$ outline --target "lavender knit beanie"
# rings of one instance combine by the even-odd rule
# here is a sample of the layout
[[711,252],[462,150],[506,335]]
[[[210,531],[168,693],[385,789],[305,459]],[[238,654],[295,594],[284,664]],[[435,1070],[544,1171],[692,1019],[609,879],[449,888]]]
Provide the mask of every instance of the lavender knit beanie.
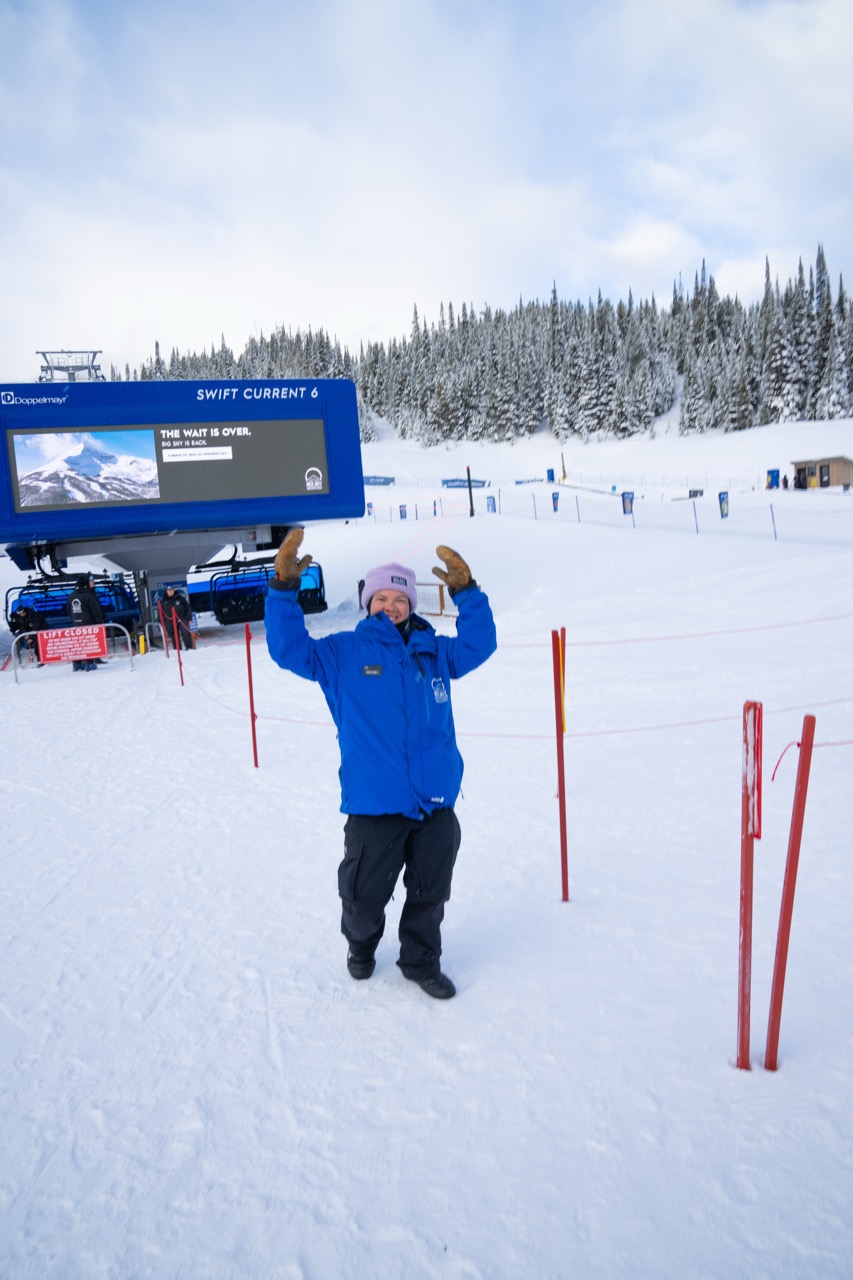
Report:
[[364,607],[369,611],[371,598],[378,591],[385,589],[398,591],[408,597],[412,612],[417,609],[417,595],[414,570],[400,564],[393,562],[369,570],[366,575],[361,597]]

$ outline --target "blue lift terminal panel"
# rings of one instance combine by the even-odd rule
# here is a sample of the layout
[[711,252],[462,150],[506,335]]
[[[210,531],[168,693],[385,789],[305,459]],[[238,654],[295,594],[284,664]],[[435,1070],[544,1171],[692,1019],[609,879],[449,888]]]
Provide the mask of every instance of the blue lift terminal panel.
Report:
[[121,536],[296,523],[364,515],[364,490],[355,386],[347,379],[320,380],[88,382],[0,385],[0,541],[22,545]]

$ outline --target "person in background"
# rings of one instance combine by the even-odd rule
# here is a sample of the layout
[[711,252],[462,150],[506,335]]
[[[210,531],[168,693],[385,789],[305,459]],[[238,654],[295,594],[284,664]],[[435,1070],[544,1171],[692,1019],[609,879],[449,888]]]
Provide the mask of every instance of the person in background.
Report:
[[[73,626],[100,625],[105,622],[105,615],[95,588],[95,578],[93,574],[83,574],[78,577],[75,591],[68,597],[66,609]],[[77,671],[94,671],[97,665],[102,665],[101,660],[82,660],[72,662],[72,670]]]
[[174,585],[168,585],[161,600],[166,629],[169,640],[174,641],[175,633],[175,623],[177,619],[177,630],[183,649],[189,649],[193,647],[193,637],[189,626],[191,611],[187,598],[181,593],[176,591]]
[[460,554],[445,545],[435,549],[447,568],[432,570],[447,586],[459,612],[456,637],[441,636],[416,613],[417,595],[414,570],[393,562],[368,571],[361,598],[368,615],[352,630],[312,639],[297,599],[301,576],[312,556],[298,557],[304,530],[291,529],[278,550],[264,617],[269,651],[276,664],[320,685],[336,725],[341,755],[342,812],[346,813],[344,855],[337,876],[342,908],[341,930],[348,942],[347,967],[353,979],[370,979],[375,969],[375,952],[385,930],[385,910],[402,870],[406,896],[399,922],[399,966],[404,976],[437,1000],[455,996],[455,985],[441,970],[441,926],[462,834],[454,809],[464,766],[456,742],[450,684],[483,664],[496,649],[496,631],[489,603]]
[[[19,600],[17,608],[11,612],[9,620],[10,629],[13,635],[26,635],[26,639],[21,647],[26,649],[30,655],[28,660],[32,661],[33,656],[37,654],[37,636],[31,633],[45,629],[47,624],[44,615],[38,611],[24,600]],[[42,662],[38,660],[38,666],[44,666]]]
[[21,612],[21,605],[12,610],[9,616],[9,627],[14,637],[15,636],[23,634],[26,630]]

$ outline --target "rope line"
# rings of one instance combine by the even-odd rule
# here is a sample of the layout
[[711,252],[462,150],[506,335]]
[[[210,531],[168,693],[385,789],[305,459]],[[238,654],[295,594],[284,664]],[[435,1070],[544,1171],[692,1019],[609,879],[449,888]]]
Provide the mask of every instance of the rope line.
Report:
[[[771,782],[775,780],[776,774],[787,751],[792,747],[800,748],[802,744],[801,741],[792,741],[786,745],[781,754],[771,775]],[[844,740],[836,742],[813,743],[813,748],[833,748],[838,747],[853,746],[853,740]]]
[[[675,634],[624,637],[609,639],[567,641],[566,648],[611,646],[640,643],[653,643],[667,641],[684,641],[705,638],[761,632],[807,626],[850,620],[853,616],[853,611],[817,618],[803,619],[751,626]],[[550,644],[545,642],[501,642],[498,649],[550,649]],[[203,640],[208,647],[229,647],[243,641],[219,640],[196,633],[197,640]]]
[[[846,620],[853,618],[853,613],[849,612],[825,617],[770,624],[688,633],[666,635],[625,637],[613,639],[599,640],[567,641],[567,648],[593,647],[684,640],[751,633],[813,625]],[[500,643],[499,648],[551,648],[543,642]]]
[[[564,737],[574,740],[589,738],[656,732],[741,721],[741,712],[737,714],[725,715],[651,725],[574,731],[565,733]],[[457,737],[503,740],[553,741],[554,733],[501,733],[459,730]],[[295,717],[263,714],[256,711],[254,720],[335,729],[334,722]],[[808,712],[813,708],[829,707],[853,702],[852,696],[801,705],[765,710],[765,715],[784,714],[795,712]],[[248,709],[240,710],[230,707],[212,694],[189,673],[186,677],[209,699],[230,713],[242,716],[250,716]],[[817,745],[853,745],[844,742],[835,744],[813,744]]]

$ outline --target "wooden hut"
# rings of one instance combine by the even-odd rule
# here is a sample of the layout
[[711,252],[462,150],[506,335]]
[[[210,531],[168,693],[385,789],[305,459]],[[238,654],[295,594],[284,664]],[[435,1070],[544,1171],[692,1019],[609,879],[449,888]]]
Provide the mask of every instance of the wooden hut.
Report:
[[840,486],[847,488],[853,483],[853,460],[843,457],[831,457],[793,462],[795,477],[795,488],[801,489]]

